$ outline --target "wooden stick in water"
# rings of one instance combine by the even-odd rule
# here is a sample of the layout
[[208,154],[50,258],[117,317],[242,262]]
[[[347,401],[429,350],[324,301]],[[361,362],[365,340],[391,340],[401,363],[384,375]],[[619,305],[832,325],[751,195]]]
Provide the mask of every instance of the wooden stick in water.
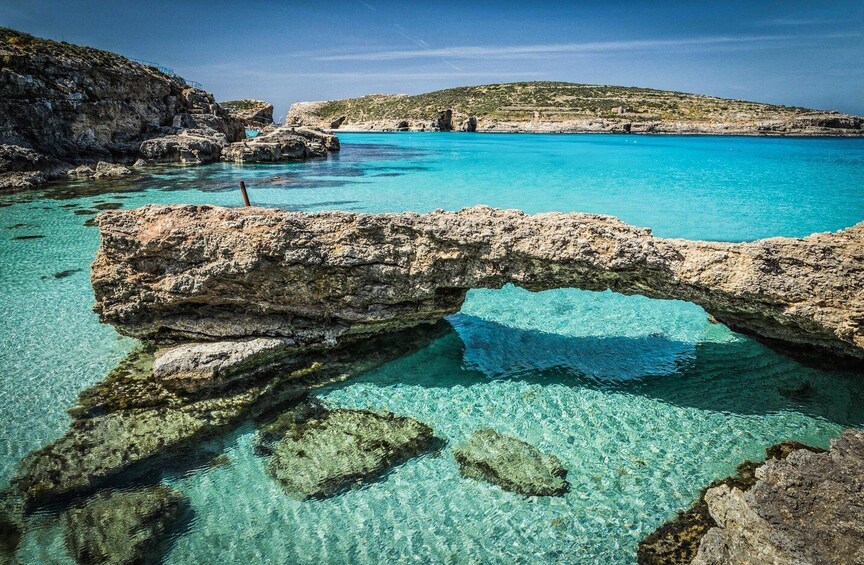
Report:
[[245,182],[241,180],[240,183],[240,188],[244,202],[246,207],[251,207],[251,205],[246,188]]

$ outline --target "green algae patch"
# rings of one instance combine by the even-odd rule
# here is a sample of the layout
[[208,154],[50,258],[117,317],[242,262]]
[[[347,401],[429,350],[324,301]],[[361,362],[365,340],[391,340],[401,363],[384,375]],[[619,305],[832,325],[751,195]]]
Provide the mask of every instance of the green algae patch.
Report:
[[80,505],[69,509],[61,516],[66,528],[65,541],[68,550],[78,563],[109,563],[113,564],[158,563],[162,557],[159,550],[162,540],[170,534],[172,527],[179,519],[188,503],[183,494],[162,485],[128,491],[100,492]]
[[287,425],[285,436],[275,445],[268,469],[289,495],[298,499],[330,497],[344,490],[378,478],[393,467],[432,449],[435,444],[435,437],[430,427],[414,419],[387,413],[381,414],[359,410],[335,410],[293,426]]
[[565,479],[567,471],[556,456],[543,454],[535,447],[519,439],[503,434],[491,429],[482,429],[475,432],[455,450],[454,455],[460,466],[460,472],[465,477],[495,484],[505,490],[528,496],[555,496],[564,494],[569,488],[569,484]]

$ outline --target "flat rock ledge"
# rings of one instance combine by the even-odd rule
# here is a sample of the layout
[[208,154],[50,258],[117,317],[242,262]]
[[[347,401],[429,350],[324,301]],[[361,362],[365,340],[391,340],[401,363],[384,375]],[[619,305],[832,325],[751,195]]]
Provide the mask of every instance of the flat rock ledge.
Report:
[[730,328],[770,341],[862,361],[864,354],[864,223],[835,233],[821,233],[802,238],[772,238],[742,244],[657,238],[647,229],[632,227],[610,216],[573,213],[526,214],[519,211],[477,207],[455,212],[368,214],[333,212],[309,214],[258,208],[235,209],[191,206],[153,206],[105,213],[96,218],[103,238],[91,272],[100,319],[115,326],[122,333],[165,345],[272,338],[289,340],[293,347],[330,347],[358,338],[434,322],[459,310],[469,288],[500,288],[509,282],[532,291],[569,287],[694,302]]
[[454,455],[460,466],[460,473],[467,478],[485,481],[499,486],[505,490],[528,496],[555,496],[564,494],[569,488],[569,484],[565,479],[567,471],[556,456],[541,453],[536,447],[514,437],[500,433],[491,429],[482,429],[475,432],[455,450]]
[[789,564],[864,563],[864,430],[848,430],[835,440],[828,451],[794,443],[779,444],[766,450],[766,461],[762,464],[746,461],[739,466],[736,475],[716,482],[706,488],[696,505],[661,527],[640,543],[638,561],[645,565],[675,564],[722,565],[753,563]]
[[436,443],[433,431],[430,427],[414,419],[387,413],[381,414],[359,410],[333,410],[288,428],[284,436],[273,448],[269,466],[270,473],[285,489],[289,495],[300,500],[330,497],[344,490],[379,477],[391,468],[433,448]]

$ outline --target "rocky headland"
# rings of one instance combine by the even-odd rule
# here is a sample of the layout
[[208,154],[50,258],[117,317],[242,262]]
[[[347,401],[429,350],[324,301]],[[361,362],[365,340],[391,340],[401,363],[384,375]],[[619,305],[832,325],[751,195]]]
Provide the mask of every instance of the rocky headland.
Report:
[[417,95],[390,95],[380,94],[341,100],[296,103],[290,109],[287,121],[309,126],[347,131],[452,131],[502,133],[643,133],[660,134],[846,136],[864,135],[864,118],[835,112],[726,99],[709,96],[643,88],[551,82],[525,82],[453,88]]
[[[101,178],[96,163],[131,165],[141,158],[150,163],[202,164],[222,159],[224,150],[230,151],[225,160],[234,160],[230,144],[243,142],[245,135],[245,123],[254,116],[267,117],[266,108],[259,108],[251,117],[232,106],[230,111],[216,103],[213,95],[164,68],[134,61],[110,52],[39,38],[7,28],[0,28],[0,189],[25,189],[74,171],[73,175]],[[308,149],[290,154],[293,160],[323,155],[319,134],[297,135],[294,141]]]

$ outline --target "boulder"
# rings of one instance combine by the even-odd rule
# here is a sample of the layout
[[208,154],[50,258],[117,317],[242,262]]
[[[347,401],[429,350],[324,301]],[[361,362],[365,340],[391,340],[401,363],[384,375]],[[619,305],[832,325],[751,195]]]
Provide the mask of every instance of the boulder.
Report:
[[232,144],[224,149],[222,153],[223,160],[239,162],[271,162],[299,160],[315,157],[326,157],[329,151],[339,151],[339,143],[337,138],[333,135],[317,129],[292,126],[283,126],[261,134],[250,140]]
[[275,445],[268,469],[275,479],[280,482],[290,496],[300,499],[330,497],[345,489],[378,477],[391,468],[432,448],[435,439],[431,428],[416,420],[391,414],[380,414],[356,410],[332,410],[319,418],[315,418],[289,428],[282,439]]
[[67,171],[67,175],[72,176],[85,176],[89,177],[94,175],[96,171],[91,167],[87,165],[81,165]]
[[107,177],[113,177],[127,175],[132,173],[132,171],[123,165],[101,161],[97,163],[93,177],[97,179]]
[[[222,160],[240,163],[247,162],[255,163],[278,162],[289,159],[283,159],[282,148],[282,144],[278,143],[258,142],[251,142],[245,141],[233,143],[223,149],[221,154]],[[305,154],[305,146],[302,141],[298,139],[296,147],[289,150],[295,153]]]
[[156,352],[152,368],[153,377],[168,389],[194,392],[206,387],[215,387],[228,385],[235,378],[249,378],[256,372],[263,372],[279,364],[293,345],[292,341],[283,339],[262,337],[249,340],[185,344],[162,349]]
[[453,452],[460,467],[460,472],[465,477],[488,482],[499,486],[505,490],[528,496],[555,496],[563,494],[569,489],[569,484],[565,479],[567,472],[556,456],[543,454],[535,447],[514,437],[500,433],[491,429],[482,429],[475,432]]
[[343,115],[336,119],[331,121],[330,124],[330,128],[333,129],[337,129],[346,122],[347,118],[348,117]]
[[462,129],[466,132],[476,132],[477,128],[477,120],[476,116],[469,116],[463,123]]
[[139,150],[142,157],[150,161],[173,162],[180,162],[186,164],[201,164],[215,161],[219,159],[223,149],[228,143],[224,135],[212,129],[205,130],[183,130],[179,133],[150,139],[142,143]]
[[79,506],[72,507],[63,513],[62,520],[66,527],[65,540],[68,551],[81,564],[105,563],[120,564],[158,563],[162,559],[159,549],[162,541],[171,534],[172,528],[188,505],[186,498],[181,493],[161,485],[128,491],[100,492]]
[[136,160],[132,166],[132,168],[141,168],[149,166],[149,162],[144,159],[140,158]]

